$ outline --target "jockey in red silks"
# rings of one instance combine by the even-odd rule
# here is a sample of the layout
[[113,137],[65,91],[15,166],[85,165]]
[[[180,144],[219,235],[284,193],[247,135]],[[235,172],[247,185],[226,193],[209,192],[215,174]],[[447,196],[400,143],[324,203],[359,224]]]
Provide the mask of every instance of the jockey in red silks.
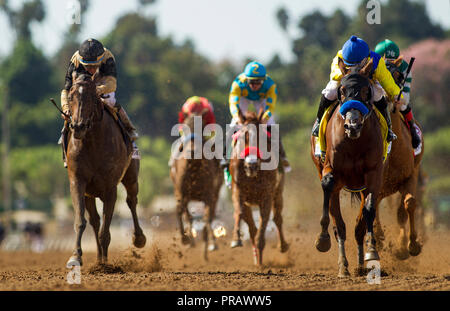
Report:
[[[179,131],[181,136],[183,136],[182,125],[187,117],[194,113],[202,116],[203,120],[203,126],[216,123],[216,121],[214,113],[214,109],[212,104],[207,98],[203,97],[196,96],[192,96],[186,100],[178,114]],[[172,153],[168,163],[171,168],[174,160],[174,156]],[[174,149],[178,151],[178,146]],[[181,144],[181,141],[178,143]],[[203,111],[206,110],[206,112]]]

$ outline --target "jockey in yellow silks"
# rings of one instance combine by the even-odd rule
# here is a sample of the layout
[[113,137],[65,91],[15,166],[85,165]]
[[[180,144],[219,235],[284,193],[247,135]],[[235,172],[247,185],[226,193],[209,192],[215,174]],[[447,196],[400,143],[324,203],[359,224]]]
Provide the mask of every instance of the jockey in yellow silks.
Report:
[[[380,55],[370,50],[369,47],[365,41],[355,36],[351,36],[349,40],[344,44],[342,49],[338,51],[331,65],[330,80],[327,85],[323,90],[317,114],[317,118],[312,131],[312,136],[318,136],[319,127],[320,121],[325,111],[337,98],[337,93],[342,77],[342,73],[339,67],[339,58],[343,61],[345,65],[350,67],[355,66],[366,60],[373,59],[373,64],[371,78],[373,82],[372,87],[372,97],[374,104],[386,120],[389,128],[387,139],[389,142],[397,138],[392,131],[391,125],[391,121],[386,98],[384,96],[384,90],[391,100],[397,97],[401,90],[395,82]],[[401,95],[400,103],[404,103],[405,99]]]

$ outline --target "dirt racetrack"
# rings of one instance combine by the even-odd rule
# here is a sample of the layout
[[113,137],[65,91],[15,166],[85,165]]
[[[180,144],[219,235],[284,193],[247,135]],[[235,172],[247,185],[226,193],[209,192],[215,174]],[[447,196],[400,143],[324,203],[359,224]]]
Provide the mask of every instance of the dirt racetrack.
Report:
[[[314,246],[314,239],[318,231],[318,219],[316,224],[299,227],[288,227],[285,232],[291,247],[287,254],[280,254],[276,248],[276,234],[269,235],[264,256],[265,267],[259,268],[253,266],[250,246],[247,240],[243,248],[229,249],[229,236],[218,239],[219,250],[210,254],[209,262],[205,262],[202,257],[203,245],[199,239],[195,248],[187,248],[181,245],[175,229],[167,231],[157,237],[149,237],[147,246],[141,250],[131,248],[112,251],[110,255],[111,266],[107,269],[95,266],[95,253],[89,252],[84,254],[84,265],[81,269],[82,276],[81,285],[69,285],[66,280],[67,270],[64,265],[71,252],[45,252],[41,253],[21,252],[0,252],[0,290],[150,290],[155,291],[178,290],[316,290],[450,290],[450,236],[447,230],[429,232],[422,252],[419,256],[402,261],[397,260],[393,254],[395,235],[387,233],[384,250],[380,252],[383,275],[379,285],[368,284],[365,276],[355,276],[353,272],[356,264],[356,249],[352,231],[348,229],[347,255],[352,276],[346,279],[337,278],[337,245],[333,238],[331,250],[327,253],[319,253]],[[115,244],[113,235],[111,245]]]

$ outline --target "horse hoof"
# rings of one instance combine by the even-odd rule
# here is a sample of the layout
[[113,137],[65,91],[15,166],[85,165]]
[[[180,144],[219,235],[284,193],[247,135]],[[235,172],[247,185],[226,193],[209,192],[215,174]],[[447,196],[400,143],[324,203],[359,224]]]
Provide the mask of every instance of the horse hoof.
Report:
[[365,261],[380,260],[380,258],[377,251],[375,250],[370,251],[366,252],[365,257],[364,255],[364,259]]
[[71,256],[67,262],[66,265],[67,268],[72,268],[74,266],[82,266],[82,260],[76,256]]
[[369,270],[364,267],[365,266],[357,266],[359,267],[355,268],[355,276],[366,276],[368,272],[367,270]]
[[343,268],[339,268],[339,270],[338,277],[341,278],[346,278],[350,276],[350,274],[347,268],[348,267],[341,267]]
[[139,234],[141,235],[134,235],[133,238],[133,245],[138,248],[143,248],[145,246],[146,242],[146,238],[144,234]]
[[231,243],[230,247],[232,248],[241,247],[243,246],[243,244],[241,240],[233,240]]
[[408,251],[411,256],[416,256],[420,254],[421,252],[421,248],[422,248],[420,244],[416,241],[412,242],[410,242],[408,246]]
[[397,250],[396,250],[394,254],[395,256],[398,260],[405,260],[409,258],[409,253],[407,249],[405,248],[401,248]]
[[289,248],[289,244],[288,243],[285,243],[281,244],[279,248],[280,248],[280,252],[283,253],[287,252]]
[[326,234],[320,234],[316,241],[315,245],[318,251],[323,252],[327,252],[331,247],[331,243],[330,236],[327,232]]
[[210,244],[208,247],[208,251],[212,252],[213,251],[217,250],[218,248],[216,244]]
[[187,235],[183,235],[181,241],[183,245],[193,244],[192,243],[191,238]]

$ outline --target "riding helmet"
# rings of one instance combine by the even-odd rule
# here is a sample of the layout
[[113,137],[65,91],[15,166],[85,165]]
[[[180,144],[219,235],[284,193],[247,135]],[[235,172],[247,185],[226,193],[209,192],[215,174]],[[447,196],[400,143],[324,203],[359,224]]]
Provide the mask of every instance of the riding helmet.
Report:
[[102,44],[102,43],[95,39],[91,38],[84,41],[79,48],[80,62],[85,65],[98,65],[102,60],[104,56],[105,52],[105,50]]

